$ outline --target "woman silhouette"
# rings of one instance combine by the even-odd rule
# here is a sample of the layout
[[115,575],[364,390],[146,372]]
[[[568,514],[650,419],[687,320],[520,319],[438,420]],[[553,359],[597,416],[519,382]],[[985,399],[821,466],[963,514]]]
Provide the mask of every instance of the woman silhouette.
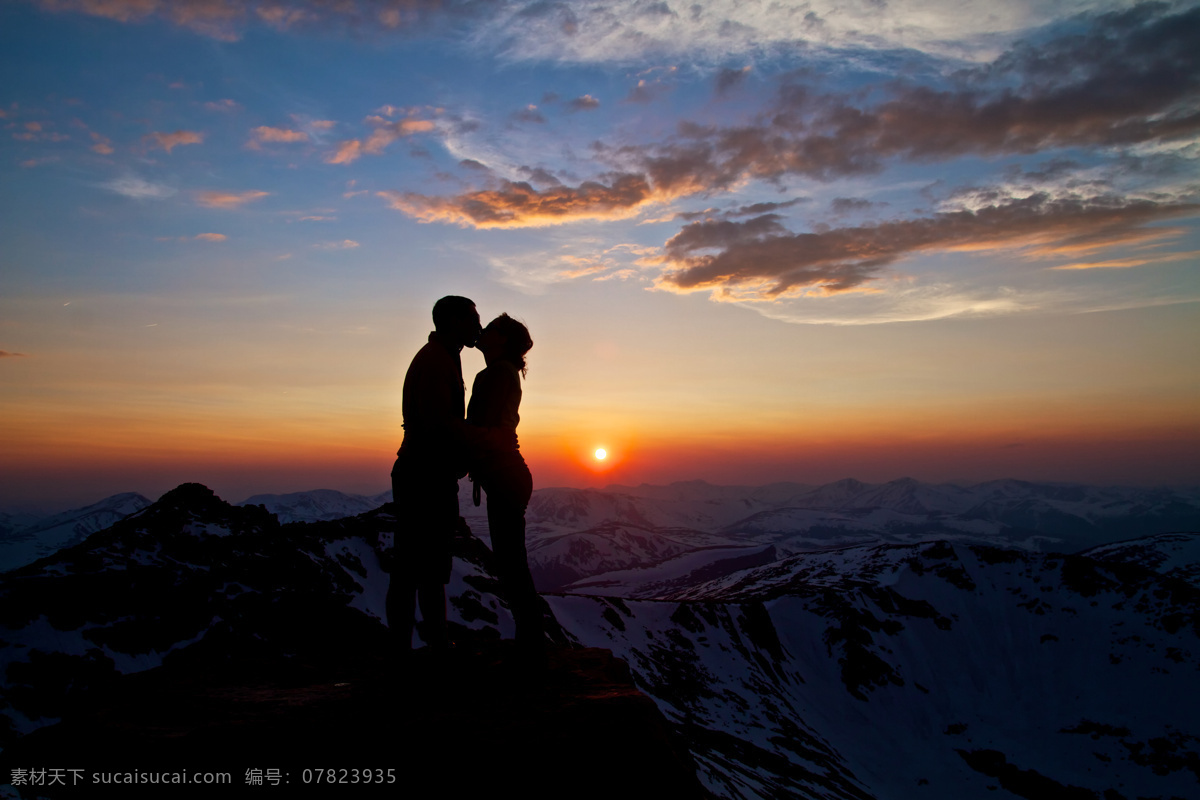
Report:
[[512,436],[495,436],[488,439],[511,441],[511,446],[483,451],[470,471],[475,485],[475,504],[479,504],[479,488],[487,494],[487,514],[496,568],[514,617],[518,647],[530,655],[541,656],[545,647],[541,600],[535,589],[528,566],[525,539],[525,511],[532,493],[532,477],[518,447],[515,430],[519,422],[519,408],[522,394],[521,379],[526,373],[525,355],[533,345],[527,326],[506,314],[502,314],[486,326],[476,344],[487,365],[475,378],[466,419],[470,424]]

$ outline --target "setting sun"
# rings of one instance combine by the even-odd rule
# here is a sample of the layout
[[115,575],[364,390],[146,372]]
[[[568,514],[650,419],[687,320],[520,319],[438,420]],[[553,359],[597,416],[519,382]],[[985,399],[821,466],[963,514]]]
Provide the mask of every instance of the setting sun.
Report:
[[607,454],[606,450],[602,448],[598,448],[595,452],[594,456],[598,460],[603,460],[606,458]]

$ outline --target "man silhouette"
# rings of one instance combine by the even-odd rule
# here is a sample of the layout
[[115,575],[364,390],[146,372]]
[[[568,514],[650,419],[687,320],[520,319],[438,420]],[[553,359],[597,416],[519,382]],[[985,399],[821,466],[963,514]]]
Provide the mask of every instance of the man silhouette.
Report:
[[413,359],[404,379],[402,404],[404,437],[391,474],[396,524],[391,577],[386,602],[389,627],[400,655],[411,651],[415,610],[418,602],[423,616],[422,639],[432,648],[448,647],[445,588],[451,574],[451,539],[459,523],[458,481],[467,471],[468,444],[472,436],[465,423],[465,390],[460,357],[462,347],[473,347],[481,331],[480,319],[474,303],[465,297],[449,296],[439,299],[433,309],[434,331]]

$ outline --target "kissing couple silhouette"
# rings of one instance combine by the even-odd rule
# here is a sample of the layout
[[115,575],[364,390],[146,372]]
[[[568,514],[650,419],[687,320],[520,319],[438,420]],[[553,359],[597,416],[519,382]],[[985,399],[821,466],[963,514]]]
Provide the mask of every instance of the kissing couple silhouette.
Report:
[[[418,603],[423,620],[422,638],[431,648],[444,649],[451,646],[447,631],[445,586],[451,577],[451,539],[467,529],[459,509],[458,480],[470,473],[476,504],[485,493],[495,569],[515,620],[518,651],[533,661],[545,660],[545,642],[541,603],[529,571],[525,541],[525,511],[532,493],[532,476],[520,452],[516,432],[528,351],[534,345],[525,324],[503,313],[483,327],[473,300],[456,295],[439,299],[433,308],[434,330],[412,360],[404,380],[402,398],[404,436],[391,475],[396,524],[391,577],[385,606],[397,656],[403,659],[412,650],[412,635]],[[482,353],[487,366],[476,375],[467,406],[460,354],[464,347],[474,347]]]

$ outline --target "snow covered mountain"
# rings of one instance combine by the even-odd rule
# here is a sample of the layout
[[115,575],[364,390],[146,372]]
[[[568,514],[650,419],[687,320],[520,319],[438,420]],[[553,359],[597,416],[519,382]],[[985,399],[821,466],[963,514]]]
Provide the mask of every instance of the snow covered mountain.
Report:
[[91,534],[109,527],[122,518],[150,505],[151,501],[138,493],[121,493],[82,508],[67,511],[47,517],[38,517],[31,515],[5,515],[0,520],[0,572],[21,566],[83,541]]
[[[546,488],[535,491],[527,513],[529,558],[536,583],[541,591],[598,594],[651,598],[723,574],[797,553],[867,544],[951,541],[1017,548],[1037,552],[1076,552],[1107,543],[1167,532],[1200,531],[1200,491],[1098,487],[1003,480],[968,486],[923,483],[908,478],[874,485],[847,478],[821,487],[784,482],[760,487],[716,486],[698,480],[661,486],[611,486],[601,489]],[[328,520],[365,512],[391,499],[389,492],[370,497],[321,490],[283,495],[258,495],[242,504],[262,504],[283,522]],[[475,535],[489,543],[485,507],[474,508],[470,498],[471,483],[460,481],[460,507]]]
[[1083,554],[1096,560],[1135,564],[1166,576],[1184,581],[1200,590],[1200,533],[1168,533],[1100,546],[1086,550]]
[[970,487],[924,484],[908,478],[876,486],[848,479],[816,488],[784,483],[763,487],[716,487],[698,481],[661,487],[609,487],[604,490],[543,489],[536,492],[527,513],[530,564],[540,590],[619,594],[626,597],[653,597],[670,588],[708,578],[724,561],[730,570],[747,566],[741,560],[770,552],[776,559],[803,552],[873,543],[910,543],[940,540],[1019,548],[1037,552],[1074,552],[1105,543],[1159,533],[1200,530],[1200,493],[1193,490],[1105,488],[998,480]]
[[372,497],[354,494],[349,494],[334,490],[320,489],[286,494],[261,494],[250,497],[238,504],[242,506],[262,505],[270,512],[276,515],[281,523],[302,521],[307,522],[325,521],[360,515],[391,501],[391,490]]
[[584,644],[609,648],[629,662],[640,685],[689,738],[705,786],[719,797],[920,798],[991,798],[998,796],[1103,798],[1196,796],[1200,786],[1200,696],[1194,691],[1200,668],[1200,593],[1185,583],[1130,564],[933,541],[907,545],[874,545],[799,555],[693,587],[668,600],[632,600],[564,595],[549,598],[559,622]]
[[[795,553],[723,532],[738,505],[754,516],[773,503],[793,505],[813,490],[775,487],[763,495],[695,484],[608,492],[551,492],[538,514],[549,563],[600,567],[583,591],[548,595],[557,640],[610,649],[629,664],[639,687],[656,702],[692,754],[702,783],[718,798],[1114,798],[1196,796],[1200,783],[1200,592],[1187,580],[1195,574],[1196,536],[1157,534],[1068,556],[967,541],[874,542]],[[123,674],[141,672],[200,649],[234,667],[253,654],[351,654],[379,647],[387,583],[383,560],[395,522],[388,507],[328,522],[282,524],[262,507],[226,505],[203,486],[187,484],[85,541],[0,577],[0,740],[10,741],[70,714],[74,705]],[[458,540],[449,595],[455,637],[511,637],[514,628],[485,546],[476,538]],[[872,488],[843,482],[813,501],[846,508]],[[715,531],[666,524],[704,512]],[[1007,487],[1015,502],[1028,502],[1030,493]],[[1079,496],[1042,501],[1083,504]],[[583,523],[592,528],[555,535]]]
[[[357,648],[381,627],[388,579],[378,555],[389,548],[394,521],[386,510],[331,522],[281,526],[275,516],[256,506],[230,506],[200,484],[184,484],[149,506],[76,544],[0,577],[0,743],[60,719],[71,694],[102,685],[114,675],[138,672],[160,666],[172,653],[200,644],[248,653],[266,647],[285,654],[297,648]],[[513,624],[503,600],[488,589],[496,585],[485,567],[491,555],[475,538],[458,541],[450,618],[459,633],[481,632],[493,637],[513,636]]]

